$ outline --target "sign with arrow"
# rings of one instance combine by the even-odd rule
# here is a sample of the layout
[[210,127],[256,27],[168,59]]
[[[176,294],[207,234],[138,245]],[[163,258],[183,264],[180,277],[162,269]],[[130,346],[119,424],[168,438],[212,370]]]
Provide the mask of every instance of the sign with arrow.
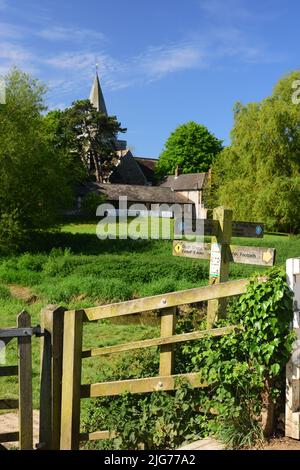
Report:
[[[217,236],[220,228],[218,221],[211,219],[188,219],[185,224],[179,219],[175,221],[175,226],[174,230],[175,238],[177,237],[193,235],[198,236]],[[252,222],[232,221],[232,237],[253,238],[263,238],[264,234],[264,226],[262,223]]]
[[[271,248],[248,246],[240,246],[230,245],[229,256],[228,262],[257,265],[269,267],[274,265],[275,261],[276,249]],[[173,245],[173,255],[178,256],[199,259],[210,259],[211,255],[211,243],[193,242],[189,242],[178,240],[174,240]]]
[[[221,206],[213,209],[213,219],[195,219],[189,218],[184,222],[175,220],[174,231],[173,255],[177,256],[201,259],[210,259],[209,283],[212,285],[217,283],[226,282],[229,278],[229,268],[230,262],[263,266],[273,266],[275,262],[275,249],[262,247],[248,246],[239,246],[231,245],[232,237],[240,237],[263,238],[264,234],[264,229],[263,224],[254,222],[232,221],[232,210]],[[216,320],[226,314],[226,299],[213,299],[208,302],[207,313],[207,323],[208,329],[212,327]],[[178,239],[186,236],[193,236],[197,240],[197,237],[211,236],[211,243],[205,243],[197,241],[193,242]]]

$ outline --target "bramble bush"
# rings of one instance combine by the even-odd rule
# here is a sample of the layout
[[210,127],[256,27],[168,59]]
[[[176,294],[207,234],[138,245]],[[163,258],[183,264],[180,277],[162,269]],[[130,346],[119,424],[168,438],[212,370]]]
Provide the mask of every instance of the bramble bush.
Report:
[[[202,381],[207,382],[208,387],[202,390],[191,390],[187,384],[181,383],[175,392],[158,392],[140,395],[132,395],[126,394],[118,397],[97,399],[90,404],[87,418],[84,425],[87,432],[108,429],[117,433],[118,438],[87,445],[113,449],[136,449],[142,444],[147,449],[173,449],[187,441],[214,434],[224,441],[229,448],[236,448],[249,446],[263,438],[262,414],[268,403],[272,402],[278,411],[283,404],[285,380],[285,366],[290,356],[294,335],[289,328],[292,317],[292,296],[286,283],[284,271],[273,269],[263,279],[255,277],[251,280],[245,294],[231,301],[228,307],[226,319],[219,320],[215,326],[237,325],[238,330],[220,338],[208,336],[201,340],[189,342],[175,348],[175,373],[200,372]],[[191,328],[192,323],[189,319],[179,322],[178,333]],[[157,368],[143,363],[150,375],[157,375]],[[125,364],[123,378],[127,378]],[[202,328],[206,328],[203,319]]]

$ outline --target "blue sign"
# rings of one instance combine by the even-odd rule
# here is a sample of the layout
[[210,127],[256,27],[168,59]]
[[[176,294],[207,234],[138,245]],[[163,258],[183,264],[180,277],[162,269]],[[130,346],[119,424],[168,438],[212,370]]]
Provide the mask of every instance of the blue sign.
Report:
[[263,231],[263,230],[262,226],[258,225],[257,227],[256,225],[256,233],[257,235],[261,235]]

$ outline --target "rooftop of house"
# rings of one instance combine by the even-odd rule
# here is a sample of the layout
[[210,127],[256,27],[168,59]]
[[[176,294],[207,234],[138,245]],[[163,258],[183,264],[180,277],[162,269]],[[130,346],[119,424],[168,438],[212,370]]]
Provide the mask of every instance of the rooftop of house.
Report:
[[175,191],[185,191],[202,190],[204,187],[207,175],[207,173],[192,173],[188,174],[172,175],[166,177],[166,179],[161,183],[160,187],[166,187],[170,188]]
[[90,192],[98,192],[106,196],[107,200],[112,201],[118,201],[120,197],[127,197],[128,202],[145,203],[149,202],[150,203],[185,204],[190,203],[190,200],[182,195],[175,192],[170,187],[159,187],[136,185],[115,184],[105,183],[103,184],[91,182],[87,183],[83,183],[78,186],[76,190],[77,195],[79,195],[83,197]]

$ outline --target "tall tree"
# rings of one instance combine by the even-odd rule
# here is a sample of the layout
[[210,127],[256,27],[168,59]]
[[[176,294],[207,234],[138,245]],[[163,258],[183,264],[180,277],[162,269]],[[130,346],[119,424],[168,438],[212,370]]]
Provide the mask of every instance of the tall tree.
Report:
[[157,175],[162,177],[173,173],[178,165],[183,173],[188,173],[207,172],[215,159],[222,149],[222,141],[218,139],[203,125],[191,121],[178,127],[172,132],[165,145],[164,149],[160,155],[157,165]]
[[282,78],[275,87],[271,96],[258,103],[251,103],[245,106],[240,103],[236,104],[234,110],[234,125],[231,133],[232,143],[219,156],[213,167],[213,185],[216,204],[224,204],[231,207],[235,210],[235,217],[250,220],[260,220],[266,223],[269,229],[292,231],[300,230],[300,212],[297,208],[300,198],[300,106],[293,103],[292,97],[294,92],[293,84],[300,76],[300,72],[296,71]]
[[82,100],[73,103],[72,107],[68,108],[63,114],[62,119],[64,130],[64,134],[69,140],[70,151],[81,161],[89,176],[94,176],[97,182],[102,182],[107,179],[113,167],[113,159],[115,158],[117,133],[127,131],[121,127],[115,116],[108,116],[96,110],[89,100]]
[[63,165],[56,155],[55,151],[48,145],[42,114],[45,109],[44,100],[45,89],[39,82],[28,75],[14,68],[5,78],[6,88],[6,104],[0,105],[0,245],[8,243],[9,238],[20,238],[23,230],[48,227],[55,223],[62,209],[68,202],[69,193]]
[[86,167],[76,155],[74,159],[74,133],[68,122],[66,111],[56,110],[52,110],[44,116],[44,123],[48,144],[55,152],[60,161],[66,170],[66,178],[69,180],[70,184],[87,179],[88,177],[88,172]]

